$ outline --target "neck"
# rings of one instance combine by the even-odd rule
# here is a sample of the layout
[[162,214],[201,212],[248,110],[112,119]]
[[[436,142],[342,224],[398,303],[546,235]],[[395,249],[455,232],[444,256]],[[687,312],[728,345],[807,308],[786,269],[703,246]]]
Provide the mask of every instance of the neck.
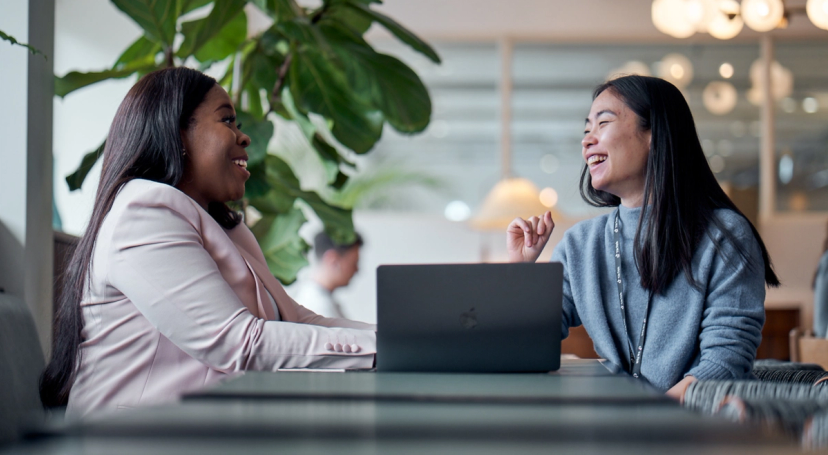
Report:
[[208,206],[209,204],[207,200],[199,195],[199,194],[191,189],[188,185],[184,184],[180,184],[176,187],[183,192],[191,198],[197,203],[206,211],[208,211]]
[[315,282],[330,292],[332,292],[338,287],[334,281],[334,280],[329,277],[325,274],[323,270],[318,270],[313,274],[312,278]]
[[642,206],[643,202],[643,194],[639,194],[638,196],[632,197],[621,198],[621,205],[627,208],[637,208]]

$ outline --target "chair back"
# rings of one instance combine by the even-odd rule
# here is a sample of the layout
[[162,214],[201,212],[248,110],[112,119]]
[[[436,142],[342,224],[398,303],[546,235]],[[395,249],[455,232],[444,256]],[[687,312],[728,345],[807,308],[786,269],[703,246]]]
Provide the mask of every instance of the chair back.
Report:
[[39,396],[38,380],[45,363],[34,320],[28,308],[22,299],[0,291],[0,446],[15,441],[19,436],[24,425],[32,420],[43,417],[44,413]]
[[798,362],[818,364],[824,368],[828,369],[828,339],[820,338],[816,338],[809,332],[807,333],[797,328],[792,330],[790,334],[791,360],[794,362]]

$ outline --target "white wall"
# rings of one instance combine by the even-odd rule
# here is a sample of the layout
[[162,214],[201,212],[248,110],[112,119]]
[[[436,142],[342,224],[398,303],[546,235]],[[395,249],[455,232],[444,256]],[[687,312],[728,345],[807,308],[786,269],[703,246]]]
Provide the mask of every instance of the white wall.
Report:
[[34,316],[42,347],[48,352],[51,341],[52,295],[52,266],[53,246],[51,225],[52,211],[52,116],[51,101],[53,90],[52,60],[48,59],[53,56],[54,6],[53,0],[19,0],[0,4],[0,28],[20,41],[28,43],[45,53],[49,58],[31,54],[24,48],[0,42],[0,86],[3,92],[0,113],[0,135],[3,139],[0,151],[3,164],[0,168],[0,267],[0,288],[23,299]]
[[[83,232],[90,216],[100,171],[100,162],[91,172],[81,190],[70,192],[64,178],[75,170],[86,153],[98,147],[106,137],[111,122],[120,103],[136,80],[134,76],[126,79],[105,81],[69,94],[62,99],[56,97],[54,101],[54,144],[55,166],[54,178],[55,198],[62,219],[64,231],[77,235]],[[110,67],[124,49],[141,35],[141,30],[129,17],[119,11],[107,0],[56,0],[54,72],[61,76],[73,70],[82,71],[96,71]]]
[[[0,260],[0,287],[13,294],[23,295],[23,271],[22,267],[26,225],[26,170],[27,156],[26,152],[27,84],[27,72],[28,52],[23,48],[9,45],[5,42],[0,42],[0,87],[2,87],[2,108],[0,112],[0,154],[4,162],[0,169],[0,235],[0,257],[8,259]],[[22,41],[26,41],[28,37],[28,2],[15,2],[0,3],[0,29]]]

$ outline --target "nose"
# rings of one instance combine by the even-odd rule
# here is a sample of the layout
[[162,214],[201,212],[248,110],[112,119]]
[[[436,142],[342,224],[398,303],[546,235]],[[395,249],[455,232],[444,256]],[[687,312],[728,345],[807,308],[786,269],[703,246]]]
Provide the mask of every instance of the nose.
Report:
[[251,138],[246,134],[240,131],[239,130],[239,134],[237,136],[237,143],[241,146],[245,148],[247,148],[251,143]]
[[581,142],[584,149],[588,149],[591,146],[597,143],[597,139],[592,132],[588,132],[583,138]]

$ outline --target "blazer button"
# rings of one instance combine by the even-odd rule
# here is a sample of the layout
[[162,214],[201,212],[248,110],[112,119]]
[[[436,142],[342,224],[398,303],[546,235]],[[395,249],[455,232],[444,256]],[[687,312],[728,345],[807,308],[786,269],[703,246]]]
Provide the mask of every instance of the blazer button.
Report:
[[329,342],[325,344],[325,348],[329,351],[334,351],[334,347],[332,343]]
[[344,352],[349,353],[351,353],[352,349],[350,345],[346,344],[344,344],[343,347]]
[[352,344],[351,346],[350,344],[351,352],[356,353],[357,353],[360,351],[360,347],[358,345],[354,344]]
[[337,352],[343,352],[343,348],[341,344],[337,343],[335,346],[336,353]]

